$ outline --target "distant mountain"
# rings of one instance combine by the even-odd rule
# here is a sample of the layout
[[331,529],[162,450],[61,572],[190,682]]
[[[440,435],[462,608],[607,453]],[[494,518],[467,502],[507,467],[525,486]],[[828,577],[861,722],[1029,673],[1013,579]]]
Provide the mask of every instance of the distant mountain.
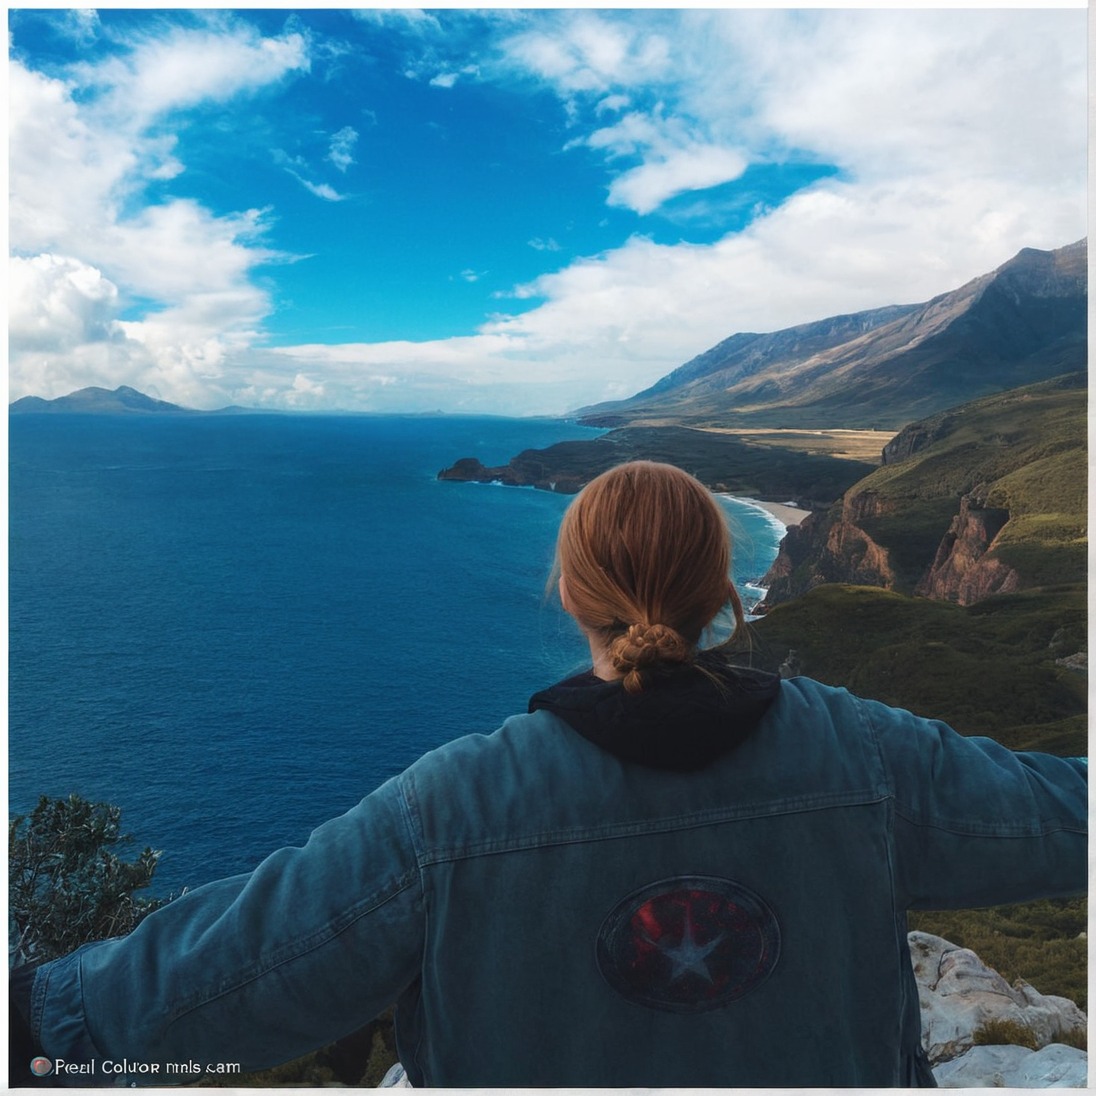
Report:
[[1087,240],[1053,251],[1025,249],[996,270],[923,304],[888,307],[832,318],[768,334],[736,333],[629,399],[595,405],[576,412],[579,421],[592,426],[668,425],[739,427],[894,428],[984,395],[1087,368]]
[[9,413],[20,414],[24,413],[137,414],[193,414],[190,409],[150,397],[128,386],[121,386],[113,391],[93,386],[81,389],[68,395],[49,400],[31,396],[20,398],[9,405]]

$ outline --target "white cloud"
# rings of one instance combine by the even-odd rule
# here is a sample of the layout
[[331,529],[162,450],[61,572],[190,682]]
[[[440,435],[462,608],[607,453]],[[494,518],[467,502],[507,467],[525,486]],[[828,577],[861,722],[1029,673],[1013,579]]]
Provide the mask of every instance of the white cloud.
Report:
[[[284,36],[267,50],[254,32],[227,31],[232,47],[190,73],[178,62],[155,74],[140,44],[106,76],[92,73],[97,96],[75,98],[73,85],[10,64],[10,238],[24,265],[12,279],[12,393],[60,394],[58,383],[129,383],[197,407],[230,403],[387,410],[436,408],[555,413],[598,400],[629,395],[735,331],[766,331],[857,309],[924,300],[991,269],[1025,246],[1056,248],[1086,233],[1086,61],[1083,11],[957,10],[710,11],[542,11],[494,24],[499,55],[478,74],[514,90],[513,75],[553,89],[572,117],[571,145],[603,156],[610,175],[607,200],[649,217],[671,198],[733,180],[749,163],[816,162],[837,172],[758,213],[749,225],[710,244],[661,244],[643,236],[515,287],[509,296],[534,307],[485,320],[477,334],[422,342],[262,347],[262,323],[271,301],[251,280],[256,263],[266,261],[261,210],[226,217],[178,200],[126,217],[126,202],[152,177],[167,177],[183,166],[169,135],[150,136],[147,112],[125,123],[124,99],[146,89],[152,102],[184,104],[239,93],[308,68],[308,42]],[[432,36],[443,29],[437,15],[377,12],[358,18],[396,20]],[[159,309],[139,320],[119,318],[137,295],[155,297]],[[222,60],[231,51],[265,75],[248,83]],[[420,73],[460,73],[458,62],[440,63],[433,43]],[[558,249],[556,241],[536,236],[527,243],[538,252]]]
[[502,49],[511,62],[551,82],[565,94],[593,92],[601,94],[616,86],[638,84],[662,78],[672,66],[671,44],[663,34],[651,30],[639,21],[633,23],[587,11],[567,11],[549,15],[535,28],[514,33],[502,42]]
[[460,75],[455,72],[440,73],[429,80],[430,86],[445,88],[452,88],[456,83]]
[[171,110],[194,106],[205,101],[223,101],[236,95],[261,88],[295,71],[307,71],[309,66],[308,45],[302,33],[288,33],[279,38],[265,38],[248,25],[211,14],[209,27],[196,29],[176,27],[160,38],[150,34],[133,39],[133,50],[98,63],[74,66],[74,73],[84,87],[102,93],[99,110],[132,127]]
[[98,14],[94,9],[74,9],[65,12],[59,25],[62,32],[66,34],[76,42],[82,45],[89,45],[98,37],[101,27]]
[[344,173],[355,163],[353,151],[359,136],[358,131],[347,125],[332,136],[328,159],[339,170]]
[[[87,62],[74,67],[68,81],[31,71],[16,58],[9,64],[9,235],[15,258],[12,281],[14,327],[9,345],[10,394],[61,394],[85,383],[125,383],[197,406],[212,400],[206,384],[230,350],[254,340],[271,305],[266,292],[250,282],[254,266],[278,257],[262,244],[265,223],[257,209],[218,217],[194,201],[177,199],[142,205],[139,199],[148,181],[172,179],[182,172],[174,134],[165,130],[161,119],[176,109],[233,97],[308,68],[307,43],[300,33],[264,39],[252,27],[216,18],[199,30],[170,29],[164,38],[143,37],[96,68]],[[128,304],[137,299],[155,302],[144,320],[121,321]],[[32,333],[43,325],[56,328],[54,344],[46,347]],[[34,305],[26,294],[41,295]]]
[[442,33],[443,29],[440,22],[436,16],[420,9],[402,8],[392,8],[388,9],[353,9],[351,15],[358,20],[378,26],[395,23],[403,25],[419,33]]
[[289,172],[295,176],[310,193],[326,201],[335,202],[339,202],[345,200],[347,196],[339,193],[327,183],[314,183],[306,179],[294,172]]
[[64,351],[87,342],[99,342],[110,338],[118,299],[118,288],[98,270],[71,257],[45,254],[31,258],[9,257],[8,333],[10,339],[20,347],[40,351]]
[[612,182],[609,192],[609,204],[627,206],[641,214],[650,213],[669,199],[684,192],[709,188],[738,178],[747,168],[748,162],[744,156],[732,150],[715,147],[695,147],[673,151],[661,160],[645,163],[626,172]]

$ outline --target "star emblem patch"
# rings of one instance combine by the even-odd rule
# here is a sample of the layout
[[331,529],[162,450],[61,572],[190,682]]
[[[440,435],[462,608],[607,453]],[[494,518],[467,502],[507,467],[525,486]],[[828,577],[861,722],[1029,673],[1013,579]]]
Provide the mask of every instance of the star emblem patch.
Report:
[[607,916],[598,934],[596,955],[599,969],[610,985],[628,999],[649,1007],[676,1012],[695,1012],[718,1008],[754,989],[773,971],[780,953],[780,933],[776,917],[764,900],[746,887],[731,880],[702,876],[687,876],[655,882],[624,898]]

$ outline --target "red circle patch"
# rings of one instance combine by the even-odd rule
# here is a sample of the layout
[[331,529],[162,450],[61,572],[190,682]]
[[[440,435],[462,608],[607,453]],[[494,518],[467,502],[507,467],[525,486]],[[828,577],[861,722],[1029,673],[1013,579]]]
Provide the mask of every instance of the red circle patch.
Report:
[[756,988],[773,970],[780,955],[780,931],[772,909],[754,892],[734,881],[704,876],[687,876],[652,883],[622,900],[607,916],[597,936],[597,963],[609,984],[628,999],[652,1008],[680,1012],[703,1011],[718,1008]]

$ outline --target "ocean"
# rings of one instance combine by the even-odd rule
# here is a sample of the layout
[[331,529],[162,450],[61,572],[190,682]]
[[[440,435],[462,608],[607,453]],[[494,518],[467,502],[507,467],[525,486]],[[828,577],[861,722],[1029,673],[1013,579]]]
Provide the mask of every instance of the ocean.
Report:
[[[426,751],[462,734],[491,731],[538,689],[586,665],[588,653],[579,632],[546,589],[558,524],[570,497],[536,490],[437,481],[437,471],[468,455],[497,466],[522,449],[600,433],[562,421],[448,416],[223,415],[148,416],[12,415],[9,420],[9,800],[11,814],[27,812],[42,794],[116,803],[135,846],[163,850],[152,893],[162,894],[248,869],[281,845],[304,843],[313,827],[345,810]],[[734,574],[747,599],[774,556],[784,527],[756,507],[724,498],[735,540]]]

